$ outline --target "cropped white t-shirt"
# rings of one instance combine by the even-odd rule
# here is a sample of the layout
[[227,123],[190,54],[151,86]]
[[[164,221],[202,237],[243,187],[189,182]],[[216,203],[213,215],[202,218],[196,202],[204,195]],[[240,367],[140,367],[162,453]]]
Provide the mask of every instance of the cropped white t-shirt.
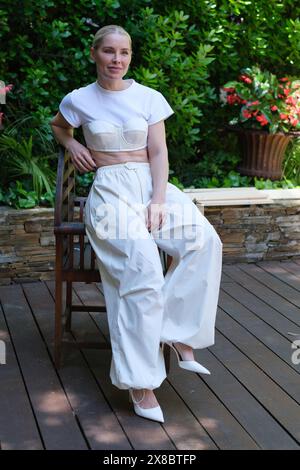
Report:
[[72,127],[77,128],[81,126],[87,147],[93,150],[115,152],[122,150],[130,151],[147,148],[148,126],[156,123],[167,118],[175,113],[161,92],[141,84],[132,79],[128,79],[130,85],[126,89],[113,91],[105,89],[96,81],[88,85],[69,92],[62,100],[59,106],[60,112]]

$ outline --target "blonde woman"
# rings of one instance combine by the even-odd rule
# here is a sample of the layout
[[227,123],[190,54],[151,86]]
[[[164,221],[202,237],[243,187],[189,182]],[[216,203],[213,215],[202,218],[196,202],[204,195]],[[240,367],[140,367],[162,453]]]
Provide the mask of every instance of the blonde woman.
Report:
[[[163,349],[164,344],[168,344],[176,354],[179,366],[188,371],[209,374],[208,370],[194,359],[193,348],[206,348],[214,343],[214,330],[221,275],[222,255],[222,243],[216,231],[187,195],[168,181],[169,164],[164,122],[174,111],[161,93],[132,79],[125,79],[132,57],[132,43],[128,32],[118,25],[107,25],[96,32],[90,51],[97,68],[97,79],[88,85],[72,91],[62,99],[58,112],[51,123],[55,137],[68,151],[76,168],[82,173],[97,170],[86,202],[85,211],[86,233],[95,252],[103,287],[107,310],[112,350],[110,377],[113,384],[120,389],[127,389],[137,415],[163,423],[164,417],[153,391],[160,386],[166,377]],[[164,278],[158,247],[173,257],[172,264]],[[72,129],[82,126],[86,147],[74,139]]]

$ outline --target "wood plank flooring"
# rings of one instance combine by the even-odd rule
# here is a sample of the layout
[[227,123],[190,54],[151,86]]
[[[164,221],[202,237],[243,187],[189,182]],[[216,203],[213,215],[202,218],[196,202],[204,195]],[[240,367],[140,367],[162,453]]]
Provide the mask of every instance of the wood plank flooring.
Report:
[[[5,342],[7,355],[6,364],[0,365],[0,435],[1,449],[86,449],[125,450],[136,449],[159,450],[244,449],[300,449],[300,363],[300,342],[296,344],[297,334],[300,341],[300,258],[292,260],[223,265],[222,281],[217,316],[215,344],[209,348],[195,351],[195,357],[213,373],[209,376],[199,375],[180,369],[171,350],[171,371],[160,388],[155,391],[164,413],[165,423],[161,424],[136,416],[128,402],[128,393],[112,385],[109,376],[111,351],[65,347],[63,368],[56,370],[53,361],[54,303],[54,282],[37,282],[0,286],[0,340]],[[85,339],[110,343],[106,313],[93,313],[75,312],[73,316],[73,330],[69,337],[71,343]],[[102,304],[104,300],[98,284],[74,284],[73,294],[77,304]]]

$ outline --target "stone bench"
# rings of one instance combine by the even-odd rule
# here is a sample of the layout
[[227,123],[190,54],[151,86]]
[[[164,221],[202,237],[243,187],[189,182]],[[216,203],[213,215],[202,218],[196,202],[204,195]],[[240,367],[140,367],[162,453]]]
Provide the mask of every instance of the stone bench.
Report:
[[296,188],[290,189],[280,189],[260,190],[254,187],[245,188],[219,188],[187,189],[183,190],[195,203],[199,209],[215,227],[223,242],[224,248],[224,262],[230,263],[239,262],[246,262],[275,259],[283,259],[300,256],[300,189]]
[[[223,242],[223,263],[248,262],[270,259],[280,260],[300,256],[300,189],[259,190],[255,188],[210,188],[206,189],[185,189],[184,191],[195,203],[201,211],[215,227]],[[31,209],[17,210],[8,206],[0,206],[0,285],[15,282],[22,282],[54,279],[55,251],[55,238],[53,232],[54,209],[50,208],[38,207]]]

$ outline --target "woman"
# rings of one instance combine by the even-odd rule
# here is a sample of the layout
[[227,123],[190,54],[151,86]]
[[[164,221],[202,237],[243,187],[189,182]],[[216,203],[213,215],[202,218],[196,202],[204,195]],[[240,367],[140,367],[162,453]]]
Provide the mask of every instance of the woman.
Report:
[[[158,388],[166,377],[163,348],[165,342],[175,350],[180,368],[201,373],[211,373],[194,360],[193,348],[203,348],[214,344],[214,329],[221,273],[222,243],[216,231],[187,195],[168,182],[168,158],[164,122],[174,111],[160,92],[130,79],[124,80],[132,58],[131,37],[121,26],[107,25],[96,32],[90,52],[97,67],[97,81],[66,94],[60,104],[59,111],[51,123],[55,137],[68,151],[76,168],[82,173],[96,169],[96,175],[85,205],[85,222],[87,235],[95,253],[102,281],[107,310],[112,349],[110,376],[112,383],[120,389],[129,389],[129,398],[134,402],[134,410],[139,416],[163,422],[163,413],[152,390]],[[158,247],[174,258],[164,278]],[[74,139],[72,128],[82,126],[87,148]]]

